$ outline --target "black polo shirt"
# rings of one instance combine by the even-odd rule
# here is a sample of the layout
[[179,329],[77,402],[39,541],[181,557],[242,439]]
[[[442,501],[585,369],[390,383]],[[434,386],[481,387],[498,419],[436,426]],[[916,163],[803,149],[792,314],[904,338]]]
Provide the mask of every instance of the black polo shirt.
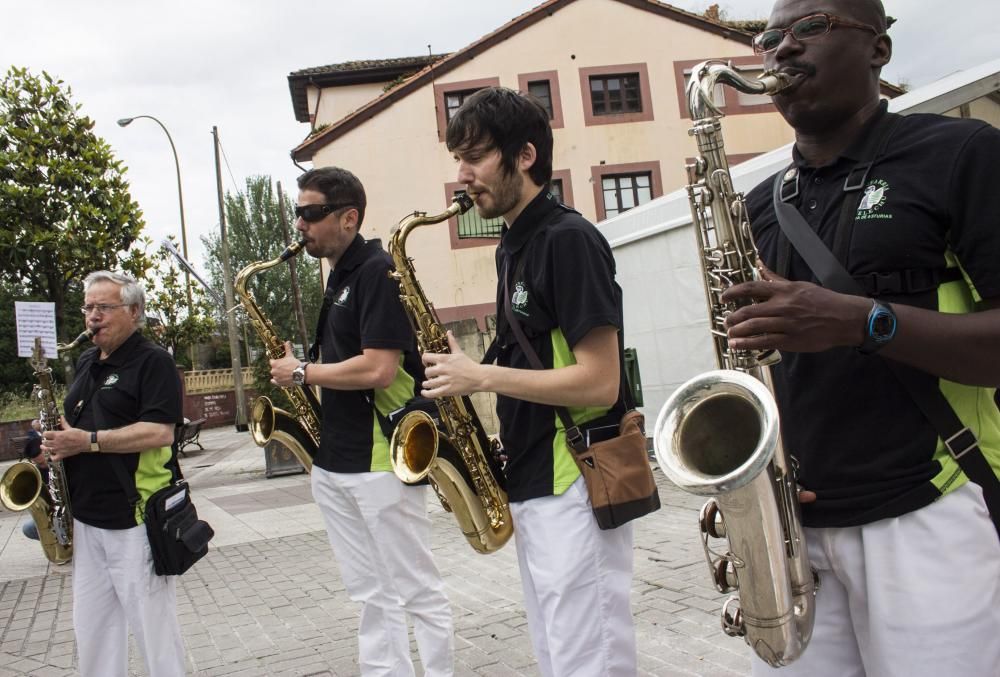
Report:
[[[545,368],[558,368],[576,364],[572,348],[593,329],[604,326],[622,327],[621,290],[615,280],[615,265],[609,244],[596,227],[571,208],[561,205],[545,188],[522,211],[510,228],[504,227],[496,256],[498,275],[498,365],[520,369],[533,369],[505,320],[504,311],[504,287],[505,271],[512,309]],[[554,407],[497,395],[497,407],[501,438],[508,460],[505,467],[509,500],[517,501],[562,493],[580,476],[565,440],[565,430]],[[575,423],[593,425],[616,424],[625,410],[621,398],[613,408],[593,407],[567,407]]]
[[[82,353],[77,366],[77,375],[67,394],[64,411],[67,419],[73,427],[89,431],[115,429],[139,422],[161,423],[175,425],[183,421],[181,384],[174,360],[165,350],[148,340],[138,330],[104,360],[99,359],[99,348],[94,347]],[[176,466],[171,447],[166,446],[127,453],[83,453],[66,459],[64,464],[69,484],[73,516],[85,524],[106,529],[126,529],[143,522],[142,511],[149,495],[171,483]],[[140,503],[133,512],[129,505],[128,496],[111,462],[112,458],[121,458],[127,476],[140,495]]]
[[[801,485],[817,493],[817,502],[803,505],[804,522],[810,526],[851,526],[897,516],[921,507],[967,481],[954,460],[947,454],[935,431],[879,356],[862,356],[852,348],[840,348],[820,353],[786,353],[774,372],[785,446],[800,462]],[[869,174],[850,237],[846,265],[852,276],[960,266],[964,278],[924,292],[880,296],[884,301],[952,313],[973,312],[977,300],[1000,298],[1000,186],[996,164],[1000,154],[1000,132],[982,122],[918,114],[904,117],[897,126],[886,151]],[[884,105],[860,139],[830,166],[809,167],[796,150],[793,158],[799,173],[800,197],[791,200],[831,250],[843,198],[843,186],[876,119],[885,113]],[[991,389],[958,385],[921,372],[922,387],[942,390],[963,422],[978,436],[983,450],[1000,469],[1000,419]],[[774,270],[781,239],[772,203],[772,177],[754,189],[747,198],[756,243],[764,262]],[[803,260],[793,250],[789,267],[789,278],[816,282]]]
[[391,471],[387,441],[379,428],[372,403],[384,414],[399,408],[418,393],[424,376],[412,329],[399,297],[399,284],[388,275],[393,268],[391,257],[382,249],[380,240],[366,240],[358,235],[338,262],[327,281],[327,293],[333,301],[322,333],[322,363],[337,363],[362,354],[365,348],[402,350],[395,380],[388,389],[362,390],[346,390],[322,389],[322,407],[323,415],[320,450],[313,464],[328,471],[345,473]]

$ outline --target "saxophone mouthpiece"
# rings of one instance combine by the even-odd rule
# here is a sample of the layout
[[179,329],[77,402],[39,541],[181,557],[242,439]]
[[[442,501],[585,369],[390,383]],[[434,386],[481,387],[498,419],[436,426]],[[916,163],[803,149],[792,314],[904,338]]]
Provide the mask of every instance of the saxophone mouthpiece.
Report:
[[57,345],[57,352],[61,352],[71,350],[77,347],[94,336],[94,330],[88,328],[77,336],[70,344],[66,345],[61,344]]
[[459,214],[463,214],[473,207],[475,198],[468,193],[462,193],[454,197],[453,203],[459,206]]
[[289,246],[283,251],[279,257],[280,261],[283,262],[297,255],[306,245],[306,239],[302,239],[297,242]]

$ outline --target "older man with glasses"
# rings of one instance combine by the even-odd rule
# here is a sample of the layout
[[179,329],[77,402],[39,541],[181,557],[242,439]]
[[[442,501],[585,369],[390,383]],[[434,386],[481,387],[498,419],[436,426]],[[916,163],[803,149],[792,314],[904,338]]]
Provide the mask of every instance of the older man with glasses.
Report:
[[[180,472],[172,447],[175,425],[182,420],[182,390],[175,363],[168,353],[142,336],[145,296],[142,287],[129,276],[99,270],[84,279],[85,305],[81,308],[95,345],[80,356],[75,380],[68,390],[61,429],[44,432],[43,448],[55,461],[64,461],[73,515],[73,620],[82,677],[126,677],[128,673],[128,633],[130,628],[152,677],[177,677],[185,674],[184,650],[176,613],[175,577],[155,576],[143,518],[145,502],[152,493],[168,485]],[[138,494],[137,505],[129,499]]]
[[[784,360],[773,369],[785,447],[799,461],[803,519],[810,560],[819,577],[814,633],[802,657],[777,674],[817,677],[975,677],[1000,674],[1000,481],[1000,413],[993,398],[1000,376],[1000,247],[998,170],[1000,131],[983,122],[932,115],[895,116],[879,98],[880,70],[892,57],[887,18],[879,0],[778,0],[767,26],[752,42],[767,66],[791,76],[792,85],[774,97],[776,107],[797,133],[792,165],[756,188],[747,199],[755,242],[767,267],[763,280],[732,287],[723,300],[756,300],[731,314],[726,323],[732,349],[781,349]],[[755,676],[774,671],[756,659]]]

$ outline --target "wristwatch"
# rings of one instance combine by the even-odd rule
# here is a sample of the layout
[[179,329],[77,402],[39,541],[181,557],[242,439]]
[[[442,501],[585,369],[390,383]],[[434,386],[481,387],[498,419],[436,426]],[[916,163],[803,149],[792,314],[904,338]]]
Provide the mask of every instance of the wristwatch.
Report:
[[308,362],[302,361],[292,372],[292,380],[294,385],[299,386],[306,386],[305,379],[306,375],[305,372]]
[[100,452],[101,450],[100,445],[97,438],[97,431],[92,431],[90,435],[90,452]]
[[881,349],[893,339],[897,329],[897,318],[892,308],[888,304],[882,303],[877,300],[873,300],[873,305],[866,321],[864,341],[856,348],[861,354],[870,355]]

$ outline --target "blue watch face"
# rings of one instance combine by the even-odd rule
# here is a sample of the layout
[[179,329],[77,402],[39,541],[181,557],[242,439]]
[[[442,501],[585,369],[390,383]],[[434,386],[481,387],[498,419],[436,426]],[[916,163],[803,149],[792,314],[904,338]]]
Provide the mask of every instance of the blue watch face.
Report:
[[893,312],[887,308],[883,307],[878,307],[871,315],[869,323],[869,336],[878,343],[885,343],[892,339],[895,333],[897,323],[896,318]]

